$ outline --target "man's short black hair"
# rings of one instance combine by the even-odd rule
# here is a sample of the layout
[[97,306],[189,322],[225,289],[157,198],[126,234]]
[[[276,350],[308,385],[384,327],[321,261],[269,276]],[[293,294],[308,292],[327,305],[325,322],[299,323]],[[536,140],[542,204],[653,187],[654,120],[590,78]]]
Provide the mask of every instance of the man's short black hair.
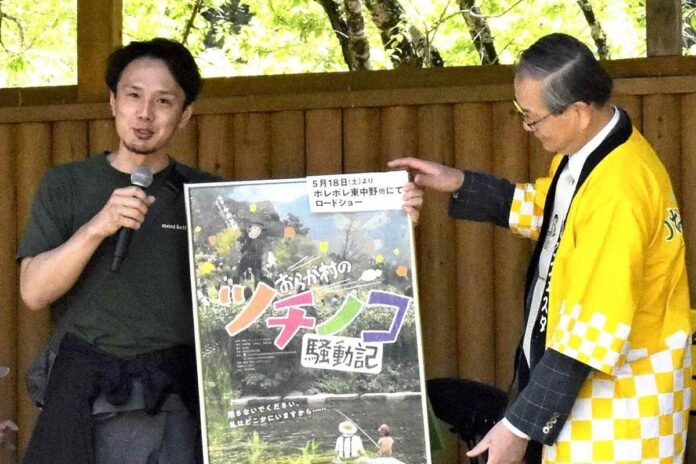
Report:
[[196,100],[202,86],[202,82],[199,70],[191,53],[185,46],[176,41],[163,38],[155,38],[148,41],[134,41],[113,51],[108,59],[105,74],[105,82],[115,95],[122,72],[132,61],[144,57],[159,59],[164,62],[174,78],[184,91],[185,95],[184,108]]

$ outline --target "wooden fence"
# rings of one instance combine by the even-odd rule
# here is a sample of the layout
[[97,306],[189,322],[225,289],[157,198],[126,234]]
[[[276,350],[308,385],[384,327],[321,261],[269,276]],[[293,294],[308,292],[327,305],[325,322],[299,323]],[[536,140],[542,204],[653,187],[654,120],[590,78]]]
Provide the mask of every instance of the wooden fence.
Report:
[[[385,170],[389,159],[404,156],[416,156],[464,168],[490,171],[516,181],[545,175],[550,158],[533,138],[525,132],[510,101],[512,97],[512,70],[508,67],[498,67],[324,75],[209,80],[190,125],[176,137],[172,152],[179,160],[232,179],[292,178],[313,174]],[[429,193],[416,231],[421,312],[427,377],[460,376],[507,387],[511,379],[513,353],[521,333],[524,272],[531,248],[530,242],[488,225],[451,221],[446,214],[447,195]],[[26,447],[36,412],[25,393],[22,374],[50,331],[49,311],[29,312],[18,298],[18,267],[14,257],[20,234],[42,175],[49,167],[117,147],[109,109],[105,103],[72,104],[74,88],[48,89],[0,91],[0,207],[0,364],[12,367],[11,376],[0,380],[0,418],[12,418],[20,425],[20,450]],[[670,172],[681,207],[687,245],[696,243],[696,60],[687,58],[654,58],[611,63],[607,66],[616,78],[615,102],[625,108],[657,150]],[[436,456],[436,462],[466,462],[454,438],[443,428],[448,447]],[[696,245],[688,249],[692,295],[696,289]],[[0,450],[0,462],[15,462],[16,456]]]

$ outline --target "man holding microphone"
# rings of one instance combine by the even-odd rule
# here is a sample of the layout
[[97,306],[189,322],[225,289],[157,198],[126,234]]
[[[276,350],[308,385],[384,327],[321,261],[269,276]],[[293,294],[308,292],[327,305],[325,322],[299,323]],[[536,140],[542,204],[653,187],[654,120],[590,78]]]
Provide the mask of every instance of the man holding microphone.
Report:
[[182,44],[161,38],[145,42],[134,42],[111,53],[105,75],[119,144],[115,151],[94,155],[85,160],[58,166],[47,172],[40,186],[16,257],[21,261],[20,294],[30,311],[51,307],[59,334],[54,337],[58,351],[45,394],[44,403],[24,460],[29,464],[132,463],[191,464],[202,461],[198,405],[183,182],[213,182],[216,177],[177,163],[167,152],[173,135],[187,124],[202,81],[192,55]]

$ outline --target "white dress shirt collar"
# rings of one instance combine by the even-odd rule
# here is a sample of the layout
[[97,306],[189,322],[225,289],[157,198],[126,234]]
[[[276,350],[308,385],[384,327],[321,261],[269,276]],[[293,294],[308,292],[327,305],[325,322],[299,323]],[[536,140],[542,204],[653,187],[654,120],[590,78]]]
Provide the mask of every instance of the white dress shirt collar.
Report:
[[609,122],[591,139],[579,150],[575,153],[570,155],[567,168],[575,183],[579,179],[582,169],[589,155],[594,151],[616,126],[619,120],[619,112],[617,108],[613,106],[613,115]]

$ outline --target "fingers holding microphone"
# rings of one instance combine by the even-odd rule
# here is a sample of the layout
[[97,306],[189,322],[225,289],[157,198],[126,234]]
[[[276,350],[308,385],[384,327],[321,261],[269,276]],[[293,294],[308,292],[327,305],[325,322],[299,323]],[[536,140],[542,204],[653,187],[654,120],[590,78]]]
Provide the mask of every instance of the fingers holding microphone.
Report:
[[138,230],[145,219],[149,206],[155,201],[153,196],[146,194],[145,189],[152,183],[153,175],[149,168],[142,166],[137,166],[131,175],[131,186],[115,189],[104,206],[91,222],[92,229],[97,234],[105,238],[114,234],[122,228]]
[[147,214],[149,207],[154,203],[155,199],[153,195],[147,195],[145,191],[138,187],[131,186],[114,190],[102,211],[108,216],[107,221],[112,234],[123,227],[137,230],[140,228]]
[[[112,263],[110,270],[117,273],[121,264],[127,255],[134,229],[139,229],[145,218],[147,209],[155,198],[145,196],[145,191],[140,189],[145,189],[152,183],[153,177],[152,173],[149,168],[142,166],[137,166],[131,175],[131,182],[132,186],[130,192],[134,195],[129,198],[120,198],[121,202],[118,212],[121,222],[121,226],[114,251]],[[111,198],[115,198],[114,193]]]

